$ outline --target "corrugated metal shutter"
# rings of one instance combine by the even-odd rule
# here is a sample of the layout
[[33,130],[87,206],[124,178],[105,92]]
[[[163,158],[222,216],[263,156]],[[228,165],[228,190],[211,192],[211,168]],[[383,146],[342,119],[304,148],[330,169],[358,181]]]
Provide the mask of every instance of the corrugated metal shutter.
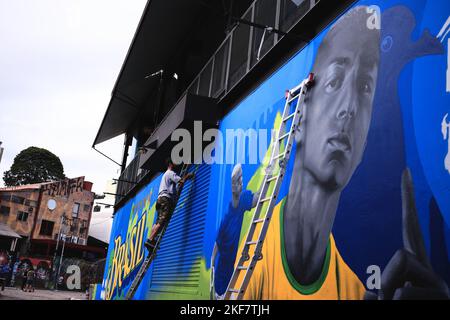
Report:
[[196,294],[198,290],[200,271],[200,260],[203,250],[203,240],[205,229],[205,224],[211,169],[210,165],[202,164],[204,165],[191,165],[189,172],[195,172],[195,184],[190,181],[186,182],[181,195],[166,232],[161,242],[160,248],[153,264],[153,269],[150,287],[150,291],[169,292],[192,294]]

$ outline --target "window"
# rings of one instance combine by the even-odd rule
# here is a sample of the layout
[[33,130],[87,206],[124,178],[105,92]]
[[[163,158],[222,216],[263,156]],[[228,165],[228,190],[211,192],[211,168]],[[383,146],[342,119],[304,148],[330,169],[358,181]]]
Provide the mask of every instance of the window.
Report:
[[86,220],[82,220],[81,223],[81,227],[83,228],[87,228],[88,224],[88,221]]
[[[275,38],[275,33],[266,31],[264,34],[264,29],[260,28],[253,28],[253,38],[252,51],[251,62],[252,66],[257,62],[258,52],[261,46],[260,58],[271,49],[274,44]],[[277,0],[258,0],[255,4],[254,22],[263,25],[267,26],[276,27],[276,10],[273,9],[277,7]],[[263,35],[264,35],[264,39],[262,39]],[[262,40],[262,47],[261,45]]]
[[86,220],[82,220],[80,224],[80,228],[79,232],[81,236],[82,235],[86,233],[88,225],[88,221]]
[[42,220],[39,234],[41,235],[48,236],[52,236],[54,225],[54,221]]
[[73,232],[77,232],[78,230],[79,220],[76,218],[74,218],[71,222],[70,227],[70,231]]
[[10,207],[5,206],[1,206],[0,209],[0,214],[3,215],[7,215],[5,216],[9,215],[10,211]]
[[[234,30],[231,42],[232,42],[230,62],[228,85],[228,89],[231,89],[245,74],[247,70],[248,52],[249,43],[250,39],[250,26],[246,24],[239,24]],[[243,18],[245,20],[250,21],[252,12],[251,13],[251,9]]]
[[195,80],[190,86],[188,90],[188,92],[193,94],[197,94],[198,90],[199,80],[198,76]]
[[29,199],[25,200],[25,205],[28,206],[33,207],[37,207],[37,201],[31,200],[27,200]]
[[230,42],[228,37],[228,39],[221,47],[217,52],[214,61],[214,69],[212,79],[212,84],[211,97],[217,97],[222,93],[225,88],[225,82],[227,62],[228,59],[229,45]]
[[29,214],[28,212],[20,211],[17,214],[17,220],[19,221],[26,222],[28,218]]
[[24,204],[25,198],[23,197],[18,196],[14,195],[12,195],[11,199],[11,203],[12,202],[19,204]]
[[1,201],[5,201],[7,202],[11,201],[11,194],[2,194],[1,196],[0,194],[0,199]]
[[85,203],[83,210],[85,211],[83,212],[89,212],[90,210],[90,205],[86,205]]
[[72,211],[72,217],[73,217],[77,218],[79,213],[80,204],[78,203],[74,203]]
[[199,85],[198,95],[205,96],[209,96],[211,79],[212,68],[212,64],[210,61],[200,75],[199,82],[200,80]]
[[297,22],[303,17],[310,8],[311,0],[281,0],[280,17],[280,25],[282,31],[286,32]]

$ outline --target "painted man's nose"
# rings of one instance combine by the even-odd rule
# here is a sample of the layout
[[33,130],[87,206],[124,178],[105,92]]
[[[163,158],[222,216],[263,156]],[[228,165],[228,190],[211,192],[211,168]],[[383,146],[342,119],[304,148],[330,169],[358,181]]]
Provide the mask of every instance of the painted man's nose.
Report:
[[356,103],[354,93],[352,90],[344,90],[347,92],[342,92],[344,96],[342,100],[338,102],[340,103],[340,108],[338,108],[336,116],[338,120],[351,119],[355,116],[356,110]]
[[354,108],[343,108],[339,110],[337,114],[337,119],[342,120],[348,118],[350,119],[354,117],[355,113]]

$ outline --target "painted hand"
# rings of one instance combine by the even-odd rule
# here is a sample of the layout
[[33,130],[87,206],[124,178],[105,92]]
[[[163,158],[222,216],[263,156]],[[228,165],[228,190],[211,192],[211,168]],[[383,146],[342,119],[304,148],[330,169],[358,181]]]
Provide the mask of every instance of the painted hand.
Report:
[[423,238],[418,220],[413,187],[412,177],[409,169],[405,169],[402,176],[402,218],[403,230],[402,232],[404,248],[397,251],[388,263],[383,272],[381,278],[381,288],[377,295],[369,293],[365,294],[367,299],[394,300],[433,299],[450,299],[449,290],[445,282],[433,270],[425,249]]

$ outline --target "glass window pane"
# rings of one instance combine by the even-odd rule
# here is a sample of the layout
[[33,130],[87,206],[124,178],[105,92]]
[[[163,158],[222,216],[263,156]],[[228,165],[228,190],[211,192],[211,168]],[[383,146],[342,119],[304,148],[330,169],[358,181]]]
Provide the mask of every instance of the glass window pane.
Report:
[[[261,0],[256,2],[255,7],[254,21],[255,23],[275,28],[276,16],[276,12],[277,0]],[[261,43],[262,37],[264,33],[264,29],[255,27],[253,30],[252,57],[251,65],[253,66],[257,61],[257,57],[258,53]],[[260,56],[261,58],[268,51],[273,47],[275,38],[275,33],[266,31],[261,49]]]
[[[246,24],[241,23],[233,30],[232,40],[232,44],[230,66],[228,84],[228,88],[231,89],[245,74],[247,70],[248,50],[250,34],[250,26]],[[251,10],[242,18],[245,20],[250,21],[251,17]]]
[[309,9],[311,0],[281,0],[280,17],[280,26],[281,30],[286,32],[297,22],[302,18]]
[[229,49],[229,40],[227,40],[217,52],[215,58],[214,63],[214,67],[212,80],[212,84],[211,97],[217,97],[221,94],[225,87],[225,82],[227,62],[228,55]]
[[3,201],[9,201],[7,202],[11,201],[11,194],[4,194],[0,195],[0,200]]
[[0,214],[3,215],[9,215],[10,211],[10,207],[4,206],[0,206]]
[[189,88],[188,91],[188,92],[193,94],[197,94],[198,84],[198,78],[193,82],[192,83]]
[[211,79],[212,67],[212,62],[210,61],[206,67],[204,69],[200,75],[200,79],[198,95],[205,96],[209,96],[209,92]]
[[72,214],[73,217],[77,217],[78,216],[80,204],[78,203],[74,203],[73,207]]

